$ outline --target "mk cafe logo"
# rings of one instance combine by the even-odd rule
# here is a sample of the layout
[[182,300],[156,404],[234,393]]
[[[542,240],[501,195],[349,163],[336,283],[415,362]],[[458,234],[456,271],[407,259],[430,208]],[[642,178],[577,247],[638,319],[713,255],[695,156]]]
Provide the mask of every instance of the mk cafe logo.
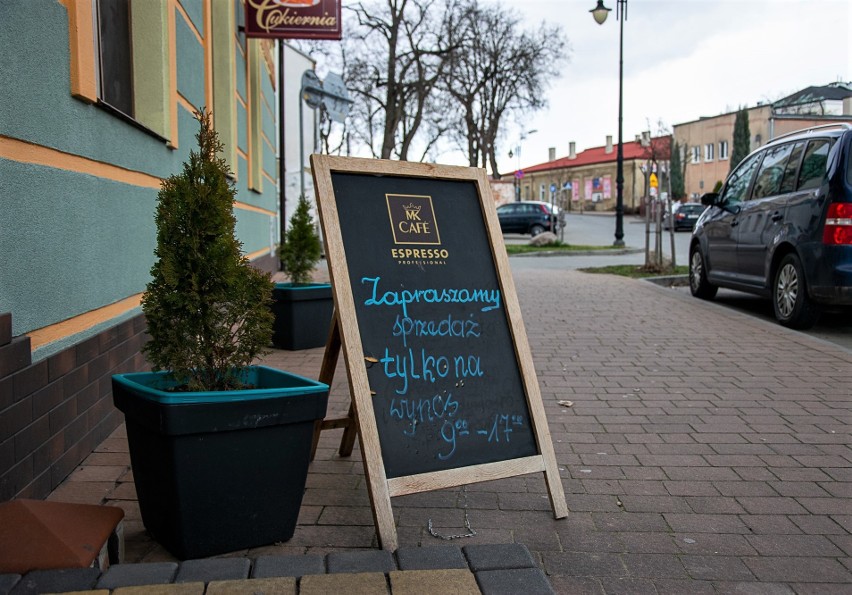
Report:
[[[386,194],[386,201],[395,245],[416,245],[439,246],[441,242],[431,196],[391,194]],[[426,248],[396,248],[391,250],[393,258],[408,260],[442,260],[448,258],[448,252],[442,249]]]

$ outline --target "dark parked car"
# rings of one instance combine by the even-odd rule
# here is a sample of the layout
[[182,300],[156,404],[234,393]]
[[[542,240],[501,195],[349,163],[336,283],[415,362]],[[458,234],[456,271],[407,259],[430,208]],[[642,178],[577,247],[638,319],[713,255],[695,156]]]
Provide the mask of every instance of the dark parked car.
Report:
[[520,233],[535,236],[546,231],[557,231],[558,208],[552,208],[550,204],[542,201],[523,201],[504,204],[497,208],[497,212],[502,233]]
[[683,229],[692,230],[706,207],[702,204],[698,203],[683,203],[673,212],[673,217],[667,214],[664,220],[663,225],[664,229],[668,230],[672,227],[670,219],[674,218],[674,230],[677,231]]
[[840,124],[816,127],[779,137],[748,155],[728,177],[720,193],[704,194],[701,202],[709,207],[699,219],[691,239],[689,273],[691,293],[698,298],[713,299],[719,286],[771,297],[776,318],[782,325],[794,328],[807,328],[815,323],[821,310],[827,306],[849,307],[852,303],[852,126]]

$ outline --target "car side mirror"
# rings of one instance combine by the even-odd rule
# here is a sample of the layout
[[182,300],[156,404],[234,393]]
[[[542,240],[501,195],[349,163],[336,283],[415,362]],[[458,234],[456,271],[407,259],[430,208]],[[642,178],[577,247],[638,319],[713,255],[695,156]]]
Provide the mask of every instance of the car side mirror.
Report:
[[712,192],[703,194],[700,199],[701,204],[708,206],[719,206],[720,203],[719,198],[720,197],[719,193]]

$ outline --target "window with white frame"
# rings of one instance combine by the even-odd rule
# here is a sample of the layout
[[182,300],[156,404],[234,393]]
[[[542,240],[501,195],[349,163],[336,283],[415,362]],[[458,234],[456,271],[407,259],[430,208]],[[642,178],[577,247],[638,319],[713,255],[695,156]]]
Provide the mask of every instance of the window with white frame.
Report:
[[728,141],[719,141],[719,160],[725,160],[729,158],[728,151]]
[[707,143],[705,146],[705,151],[704,160],[708,162],[714,160],[714,155],[715,143]]
[[692,149],[692,157],[691,162],[695,164],[700,162],[700,147],[698,146],[693,146]]

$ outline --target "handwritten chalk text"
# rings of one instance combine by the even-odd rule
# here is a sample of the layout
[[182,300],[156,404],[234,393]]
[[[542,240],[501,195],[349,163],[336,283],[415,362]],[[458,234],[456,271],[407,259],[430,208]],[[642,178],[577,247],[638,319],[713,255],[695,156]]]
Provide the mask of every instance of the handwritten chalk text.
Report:
[[408,392],[410,379],[434,384],[437,380],[446,378],[451,375],[456,379],[485,376],[479,357],[474,355],[457,355],[451,356],[430,354],[424,347],[416,351],[410,348],[401,354],[393,354],[386,348],[383,357],[378,360],[382,364],[384,373],[387,378],[400,378],[402,382],[401,386],[394,391],[402,396]]
[[379,289],[380,277],[363,277],[360,282],[365,285],[371,286],[371,296],[363,302],[365,306],[401,306],[403,316],[408,317],[407,306],[413,303],[444,304],[458,304],[475,303],[482,304],[481,311],[485,312],[501,308],[501,300],[500,291],[495,289],[471,289],[465,288],[437,289],[433,288],[382,292]]
[[473,320],[465,320],[454,318],[451,314],[439,320],[432,320],[414,319],[397,315],[392,330],[393,337],[402,337],[404,346],[407,346],[407,338],[411,336],[419,338],[428,337],[452,337],[465,339],[470,338],[478,338],[481,334],[479,323]]

